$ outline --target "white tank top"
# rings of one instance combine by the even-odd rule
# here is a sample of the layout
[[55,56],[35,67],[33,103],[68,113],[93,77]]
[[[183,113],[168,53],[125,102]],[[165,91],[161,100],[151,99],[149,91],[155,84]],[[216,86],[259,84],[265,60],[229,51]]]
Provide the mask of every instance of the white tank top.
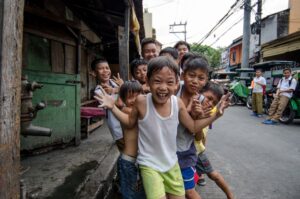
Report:
[[178,114],[178,106],[177,97],[172,95],[171,98],[171,114],[166,117],[162,117],[156,110],[153,104],[152,98],[152,94],[150,92],[146,97],[147,103],[147,108],[145,116],[142,120],[138,120],[139,135],[138,144],[138,152],[137,163],[141,165],[147,166],[153,169],[157,170],[161,172],[165,172],[171,169],[175,165],[177,161],[176,146],[176,141],[177,127],[179,123]]

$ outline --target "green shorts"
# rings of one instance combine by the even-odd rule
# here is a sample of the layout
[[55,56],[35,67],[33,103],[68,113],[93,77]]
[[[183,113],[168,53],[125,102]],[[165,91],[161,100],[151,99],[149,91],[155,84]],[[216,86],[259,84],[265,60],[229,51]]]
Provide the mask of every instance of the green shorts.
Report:
[[149,167],[141,165],[139,166],[141,173],[142,178],[144,187],[147,197],[147,199],[157,199],[162,197],[166,195],[166,193],[173,194],[171,195],[178,196],[184,196],[185,192],[183,180],[181,173],[180,167],[179,166],[176,162],[175,166],[166,172],[160,172]]

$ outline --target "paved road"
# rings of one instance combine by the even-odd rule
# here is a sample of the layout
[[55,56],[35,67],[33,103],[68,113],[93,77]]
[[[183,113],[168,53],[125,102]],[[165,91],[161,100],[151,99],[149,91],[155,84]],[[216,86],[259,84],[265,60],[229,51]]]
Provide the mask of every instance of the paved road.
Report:
[[[244,107],[235,106],[229,109],[221,119],[213,124],[213,129],[208,133],[207,152],[211,162],[215,169],[221,172],[234,192],[237,199],[300,199],[300,122],[299,120],[290,125],[267,126],[262,124],[263,118],[257,118],[250,116],[250,111]],[[206,186],[197,188],[203,199],[217,199],[226,198],[219,188],[211,181],[206,178],[208,182]]]

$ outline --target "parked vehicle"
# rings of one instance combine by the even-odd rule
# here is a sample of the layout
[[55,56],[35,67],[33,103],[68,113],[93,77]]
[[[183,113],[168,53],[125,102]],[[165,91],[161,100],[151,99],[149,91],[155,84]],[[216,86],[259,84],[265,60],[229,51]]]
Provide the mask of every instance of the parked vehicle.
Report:
[[227,83],[229,83],[233,81],[234,79],[238,74],[237,72],[213,72],[211,76],[211,80],[220,84],[223,85]]
[[247,101],[247,98],[249,94],[249,89],[244,84],[237,80],[233,82],[230,85],[229,91],[233,94],[232,95],[230,102],[231,107],[232,106],[240,103],[245,105]]
[[[276,91],[276,87],[274,88],[269,90],[264,93],[263,98],[263,105],[264,113],[267,114],[268,114],[269,109],[273,99],[274,99],[273,95],[274,95]],[[249,95],[248,95],[246,104],[247,108],[252,109],[252,88],[249,88]]]
[[250,86],[254,73],[254,69],[252,68],[242,68],[240,69],[236,69],[236,72],[240,75],[237,77],[235,77],[235,81],[234,81],[230,84],[229,85],[229,89],[232,94],[230,105],[242,104],[245,105],[247,104],[247,99],[250,91],[248,87]]

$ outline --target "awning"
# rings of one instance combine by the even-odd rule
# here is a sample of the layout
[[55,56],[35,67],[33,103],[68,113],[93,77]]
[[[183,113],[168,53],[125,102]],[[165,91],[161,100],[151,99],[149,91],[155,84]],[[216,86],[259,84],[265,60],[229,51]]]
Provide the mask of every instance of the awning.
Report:
[[275,40],[267,43],[263,45],[261,50],[263,58],[270,57],[283,54],[290,52],[297,51],[295,50],[300,50],[300,31],[297,32],[289,35]]

